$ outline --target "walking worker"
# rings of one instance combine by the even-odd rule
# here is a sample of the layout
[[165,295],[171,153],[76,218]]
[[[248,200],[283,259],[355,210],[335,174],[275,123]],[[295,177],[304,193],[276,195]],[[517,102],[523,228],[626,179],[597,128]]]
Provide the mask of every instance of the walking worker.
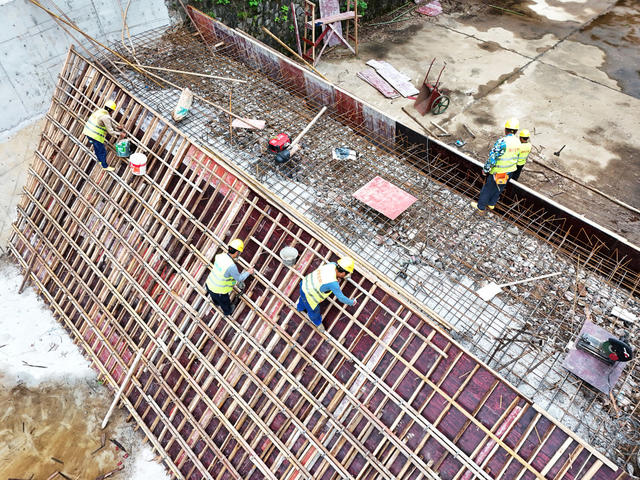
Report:
[[511,175],[511,180],[517,181],[523,168],[527,161],[529,155],[532,149],[532,145],[529,140],[530,138],[530,132],[526,129],[522,129],[519,134],[520,143],[519,148],[519,153],[517,162],[516,169]]
[[520,143],[515,134],[516,134],[519,128],[519,120],[512,118],[505,123],[505,136],[496,141],[483,168],[483,175],[487,177],[485,183],[482,188],[477,202],[471,202],[471,205],[477,210],[479,214],[484,215],[487,207],[494,210],[496,204],[508,181],[511,173],[515,171],[520,149]]
[[244,242],[239,239],[233,239],[228,246],[228,253],[221,253],[216,255],[213,268],[207,278],[205,286],[207,292],[214,304],[218,306],[222,310],[225,315],[230,316],[237,306],[239,299],[237,299],[232,303],[230,299],[230,293],[233,289],[234,285],[242,283],[250,275],[254,273],[254,268],[252,267],[240,274],[234,260],[244,251]]
[[354,271],[354,260],[349,257],[342,257],[336,263],[332,262],[322,266],[305,276],[300,285],[300,297],[297,306],[298,311],[306,311],[311,321],[320,331],[324,331],[322,320],[320,305],[332,292],[338,300],[350,306],[356,305],[357,300],[348,298],[343,294],[339,285],[338,280],[346,277]]
[[86,122],[82,133],[87,136],[93,145],[96,156],[102,167],[106,171],[112,171],[116,168],[108,166],[106,159],[107,155],[104,143],[107,133],[112,136],[121,139],[125,136],[125,132],[119,132],[114,128],[111,116],[117,108],[116,104],[112,99],[105,103],[104,108],[94,111]]

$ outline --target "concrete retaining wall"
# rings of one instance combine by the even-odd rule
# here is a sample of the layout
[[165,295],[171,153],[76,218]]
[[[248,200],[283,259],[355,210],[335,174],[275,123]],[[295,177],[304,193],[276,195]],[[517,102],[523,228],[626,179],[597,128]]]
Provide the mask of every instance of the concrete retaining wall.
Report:
[[[83,37],[75,32],[78,42],[74,42],[57,24],[51,16],[27,0],[14,0],[4,2],[0,1],[0,73],[0,102],[5,113],[0,118],[0,142],[8,137],[10,133],[27,124],[45,112],[50,102],[51,93],[70,44],[79,43]],[[120,39],[123,24],[121,9],[127,7],[127,0],[68,0],[58,3],[63,13],[83,30],[100,41]],[[168,10],[164,0],[131,1],[128,11],[127,21],[131,35],[170,23]],[[51,2],[44,2],[43,5],[60,15]]]

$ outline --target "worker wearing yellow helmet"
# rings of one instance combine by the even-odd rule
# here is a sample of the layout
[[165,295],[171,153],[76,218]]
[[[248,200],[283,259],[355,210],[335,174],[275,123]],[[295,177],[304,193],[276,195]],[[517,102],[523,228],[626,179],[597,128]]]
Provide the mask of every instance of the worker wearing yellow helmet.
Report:
[[103,169],[107,171],[113,171],[115,167],[109,167],[106,160],[107,156],[106,149],[104,145],[107,133],[112,136],[120,139],[124,138],[125,134],[118,131],[114,128],[111,116],[117,109],[116,103],[112,100],[108,100],[105,104],[104,107],[93,112],[86,122],[82,133],[87,136],[94,148],[95,154]]
[[520,143],[516,136],[519,126],[519,121],[515,118],[510,118],[505,124],[505,136],[496,141],[483,168],[483,173],[487,178],[481,190],[477,201],[471,202],[471,204],[479,214],[484,215],[487,208],[494,209],[512,173],[516,170],[516,166],[520,149]]
[[306,311],[311,321],[321,331],[325,330],[322,321],[320,305],[332,292],[338,300],[350,306],[355,305],[357,300],[348,298],[343,294],[337,279],[342,279],[354,272],[354,260],[349,257],[342,257],[336,263],[332,262],[321,266],[304,277],[300,285],[300,295],[297,306],[298,311]]
[[254,268],[252,267],[240,274],[238,269],[234,261],[244,250],[244,242],[240,239],[234,239],[229,244],[227,253],[224,252],[216,255],[214,261],[214,265],[206,281],[205,288],[213,303],[219,307],[225,315],[231,315],[237,306],[239,299],[237,299],[232,303],[230,299],[230,293],[233,289],[234,285],[238,284],[242,285],[248,276],[254,273]]
[[516,169],[511,175],[511,180],[517,181],[523,168],[526,163],[532,148],[532,145],[529,140],[530,138],[530,133],[528,129],[523,129],[519,131],[520,148],[516,168]]

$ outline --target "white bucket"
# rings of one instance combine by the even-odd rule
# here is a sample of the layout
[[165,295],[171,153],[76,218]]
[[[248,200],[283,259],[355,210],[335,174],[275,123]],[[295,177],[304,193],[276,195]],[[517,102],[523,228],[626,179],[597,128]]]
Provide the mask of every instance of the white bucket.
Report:
[[133,153],[130,157],[130,166],[131,170],[134,175],[146,175],[146,170],[147,158],[145,154],[136,152],[138,153]]
[[283,248],[280,252],[280,257],[285,265],[291,267],[295,265],[298,255],[298,250],[293,247],[288,246]]

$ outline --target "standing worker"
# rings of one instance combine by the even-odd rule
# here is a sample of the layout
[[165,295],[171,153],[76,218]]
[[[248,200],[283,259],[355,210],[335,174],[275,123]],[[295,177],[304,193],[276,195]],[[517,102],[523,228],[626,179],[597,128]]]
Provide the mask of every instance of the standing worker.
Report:
[[529,142],[530,134],[529,130],[525,129],[522,129],[519,134],[520,142],[519,149],[519,153],[517,163],[517,167],[515,171],[511,174],[511,180],[517,181],[523,168],[527,161],[529,155],[532,149],[532,144]]
[[230,293],[233,289],[234,285],[242,283],[250,275],[254,273],[254,269],[252,266],[246,271],[240,274],[234,260],[244,251],[244,242],[239,239],[233,239],[228,246],[228,253],[221,253],[216,255],[213,268],[207,278],[205,286],[207,292],[214,304],[221,308],[225,315],[230,316],[235,309],[240,299],[236,299],[232,304],[230,298]]
[[484,215],[487,207],[494,210],[496,204],[508,181],[511,173],[515,171],[520,148],[520,143],[515,135],[519,127],[519,121],[513,117],[505,123],[505,136],[496,141],[483,168],[483,175],[487,177],[485,183],[482,188],[477,202],[471,202],[471,205],[476,208],[479,214]]
[[350,306],[356,305],[357,301],[350,299],[343,294],[337,280],[342,279],[354,272],[354,260],[349,257],[344,257],[339,259],[336,263],[332,262],[322,266],[305,276],[300,285],[300,297],[297,306],[297,310],[301,312],[306,311],[313,324],[317,327],[319,331],[324,331],[322,320],[320,304],[333,292],[338,300]]
[[116,104],[113,100],[109,100],[105,104],[104,108],[95,110],[86,122],[82,133],[87,136],[93,145],[96,156],[104,171],[114,171],[116,168],[108,166],[106,159],[107,155],[105,146],[104,145],[106,134],[116,137],[120,139],[124,138],[125,134],[114,129],[113,124],[113,120],[110,115],[114,113],[116,109]]

